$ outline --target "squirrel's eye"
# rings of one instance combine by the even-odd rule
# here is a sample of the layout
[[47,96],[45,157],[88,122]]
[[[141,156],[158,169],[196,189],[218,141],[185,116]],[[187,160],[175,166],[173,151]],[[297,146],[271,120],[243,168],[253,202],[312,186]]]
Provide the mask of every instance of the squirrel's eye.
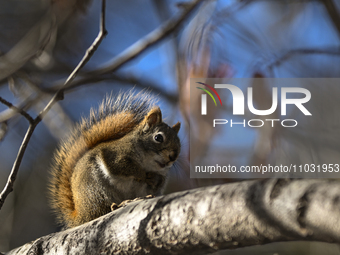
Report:
[[155,134],[154,140],[160,143],[162,143],[164,140],[163,136],[161,134],[157,134],[156,136]]

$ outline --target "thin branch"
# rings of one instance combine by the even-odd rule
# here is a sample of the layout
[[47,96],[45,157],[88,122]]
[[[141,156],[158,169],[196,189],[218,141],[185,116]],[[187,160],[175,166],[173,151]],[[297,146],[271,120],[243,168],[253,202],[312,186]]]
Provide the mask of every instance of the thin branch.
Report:
[[297,55],[314,54],[334,55],[340,56],[340,50],[337,48],[331,49],[333,48],[327,49],[322,49],[312,48],[310,49],[293,49],[286,52],[280,56],[278,57],[272,62],[267,65],[267,68],[271,69],[272,68],[275,66],[278,66],[288,59]]
[[102,3],[101,15],[100,22],[100,30],[98,35],[92,44],[88,49],[85,54],[83,58],[68,78],[64,84],[64,88],[65,87],[71,83],[78,73],[85,65],[90,59],[108,32],[107,32],[105,24],[105,18],[106,0],[103,0]]
[[39,114],[35,119],[31,118],[29,127],[24,138],[18,153],[5,187],[0,195],[0,209],[1,209],[8,194],[13,191],[13,186],[24,154],[31,137],[36,127],[41,121],[46,114],[56,102],[63,99],[63,89],[69,85],[76,76],[82,67],[89,61],[92,56],[107,33],[105,26],[105,9],[106,0],[102,0],[102,5],[100,27],[100,31],[98,35],[94,41],[86,52],[83,58],[78,65],[70,75],[64,84],[63,87],[58,90],[53,97],[46,106]]
[[337,10],[337,8],[333,1],[334,0],[320,0],[320,1],[325,7],[333,23],[337,30],[339,36],[340,38],[340,16]]
[[63,87],[58,90],[50,101],[46,106],[39,114],[37,117],[41,120],[44,116],[57,101],[63,100],[63,93],[65,88],[72,82],[79,72],[90,59],[97,49],[104,38],[107,34],[105,23],[105,18],[106,0],[102,0],[102,5],[100,23],[100,30],[98,35],[93,42],[86,52],[82,60],[80,61],[78,65],[74,70],[69,76],[65,82],[63,86]]
[[3,190],[0,195],[0,210],[2,206],[3,205],[6,198],[13,190],[13,186],[16,179],[17,174],[24,154],[30,139],[33,133],[35,128],[39,122],[36,122],[36,120],[33,120],[33,123],[31,123],[27,131],[19,150],[18,154],[14,163],[12,169],[5,186]]
[[19,113],[26,118],[29,122],[30,123],[32,124],[34,121],[34,120],[27,112],[22,109],[15,106],[11,103],[1,97],[0,98],[0,102],[5,105],[9,108]]
[[[154,45],[164,39],[168,36],[173,32],[179,28],[189,15],[198,5],[198,4],[204,0],[195,0],[187,6],[180,16],[172,18],[151,32],[143,38],[139,40],[116,57],[109,63],[105,66],[92,71],[87,73],[87,75],[79,79],[74,81],[70,81],[68,86],[64,87],[63,91],[73,89],[84,84],[98,82],[110,79],[124,81],[118,75],[114,75],[108,74],[115,71],[123,65],[130,61],[141,54],[150,47]],[[57,88],[63,86],[60,82],[56,82],[53,86],[53,88]],[[50,89],[45,89],[43,90],[47,91]],[[135,84],[139,83],[137,80]]]
[[[145,80],[140,79],[135,77],[131,74],[126,74],[124,75],[115,73],[113,74],[106,74],[104,75],[87,77],[80,82],[80,80],[76,80],[73,82],[66,88],[64,90],[65,93],[78,87],[88,84],[92,85],[98,82],[107,81],[114,81],[128,84],[143,88],[149,88],[153,93],[157,93],[164,97],[171,102],[178,102],[178,94],[170,94],[166,91],[159,87],[151,81]],[[55,86],[51,88],[40,88],[45,92],[49,93],[54,92],[58,90]]]
[[[143,38],[139,40],[124,51],[103,67],[99,68],[88,73],[91,76],[96,76],[113,72],[141,54],[147,50],[150,46],[154,45],[164,39],[171,34],[180,27],[183,22],[187,19],[190,13],[192,13],[202,0],[194,0],[180,15],[179,17],[175,17],[169,20],[151,32]],[[85,77],[78,80],[80,84],[89,78]]]
[[[18,71],[10,77],[8,77],[8,85],[10,90],[13,94],[21,99],[17,106],[10,107],[10,103],[8,103],[9,109],[3,110],[5,111],[0,112],[0,123],[8,120],[19,114],[24,115],[26,119],[31,123],[33,122],[33,118],[27,114],[28,113],[23,109],[27,109],[31,106],[36,104],[41,98],[41,94],[42,92],[37,85],[33,84],[33,83],[25,72]],[[26,84],[31,86],[23,86],[23,88],[16,88],[16,82],[17,78],[23,80]],[[32,93],[28,93],[28,88],[33,86],[38,95],[32,98]],[[56,92],[54,90],[53,94]],[[26,114],[29,116],[25,116]]]

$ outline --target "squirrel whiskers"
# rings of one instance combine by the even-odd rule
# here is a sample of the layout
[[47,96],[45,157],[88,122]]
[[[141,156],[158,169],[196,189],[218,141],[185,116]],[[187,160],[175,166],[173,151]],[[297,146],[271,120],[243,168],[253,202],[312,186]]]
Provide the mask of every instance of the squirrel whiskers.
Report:
[[59,222],[69,227],[78,225],[96,218],[110,211],[111,204],[118,204],[126,200],[149,195],[157,195],[161,193],[164,187],[168,170],[176,160],[180,151],[180,142],[177,135],[180,128],[180,122],[170,127],[162,121],[161,110],[155,106],[155,99],[146,92],[135,94],[131,91],[114,96],[106,97],[97,111],[91,110],[89,118],[81,121],[70,135],[62,142],[55,154],[51,174],[51,180],[49,185],[51,205],[58,218]]

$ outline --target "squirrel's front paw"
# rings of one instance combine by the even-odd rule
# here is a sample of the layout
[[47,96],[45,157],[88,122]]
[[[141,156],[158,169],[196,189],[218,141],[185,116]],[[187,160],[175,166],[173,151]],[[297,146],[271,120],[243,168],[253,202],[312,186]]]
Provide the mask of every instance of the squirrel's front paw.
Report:
[[125,200],[118,205],[116,203],[112,203],[111,207],[111,211],[113,211],[120,208],[125,207],[128,203],[137,201],[147,199],[153,198],[156,196],[152,195],[146,195],[148,196],[136,198],[132,200]]

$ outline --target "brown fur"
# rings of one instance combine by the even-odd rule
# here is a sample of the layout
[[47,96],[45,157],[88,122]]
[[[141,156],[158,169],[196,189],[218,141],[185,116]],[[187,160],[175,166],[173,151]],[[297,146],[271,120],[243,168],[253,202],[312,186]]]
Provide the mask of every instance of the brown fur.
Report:
[[75,210],[74,200],[71,188],[70,180],[75,166],[78,161],[87,151],[104,142],[121,138],[132,131],[143,119],[152,108],[155,100],[147,93],[143,92],[133,95],[133,90],[126,93],[121,93],[116,97],[109,96],[103,102],[97,111],[91,110],[90,119],[84,119],[77,125],[72,133],[61,143],[60,147],[55,154],[51,172],[51,178],[49,186],[51,205],[56,213],[60,223],[64,223],[72,220],[78,214]]

